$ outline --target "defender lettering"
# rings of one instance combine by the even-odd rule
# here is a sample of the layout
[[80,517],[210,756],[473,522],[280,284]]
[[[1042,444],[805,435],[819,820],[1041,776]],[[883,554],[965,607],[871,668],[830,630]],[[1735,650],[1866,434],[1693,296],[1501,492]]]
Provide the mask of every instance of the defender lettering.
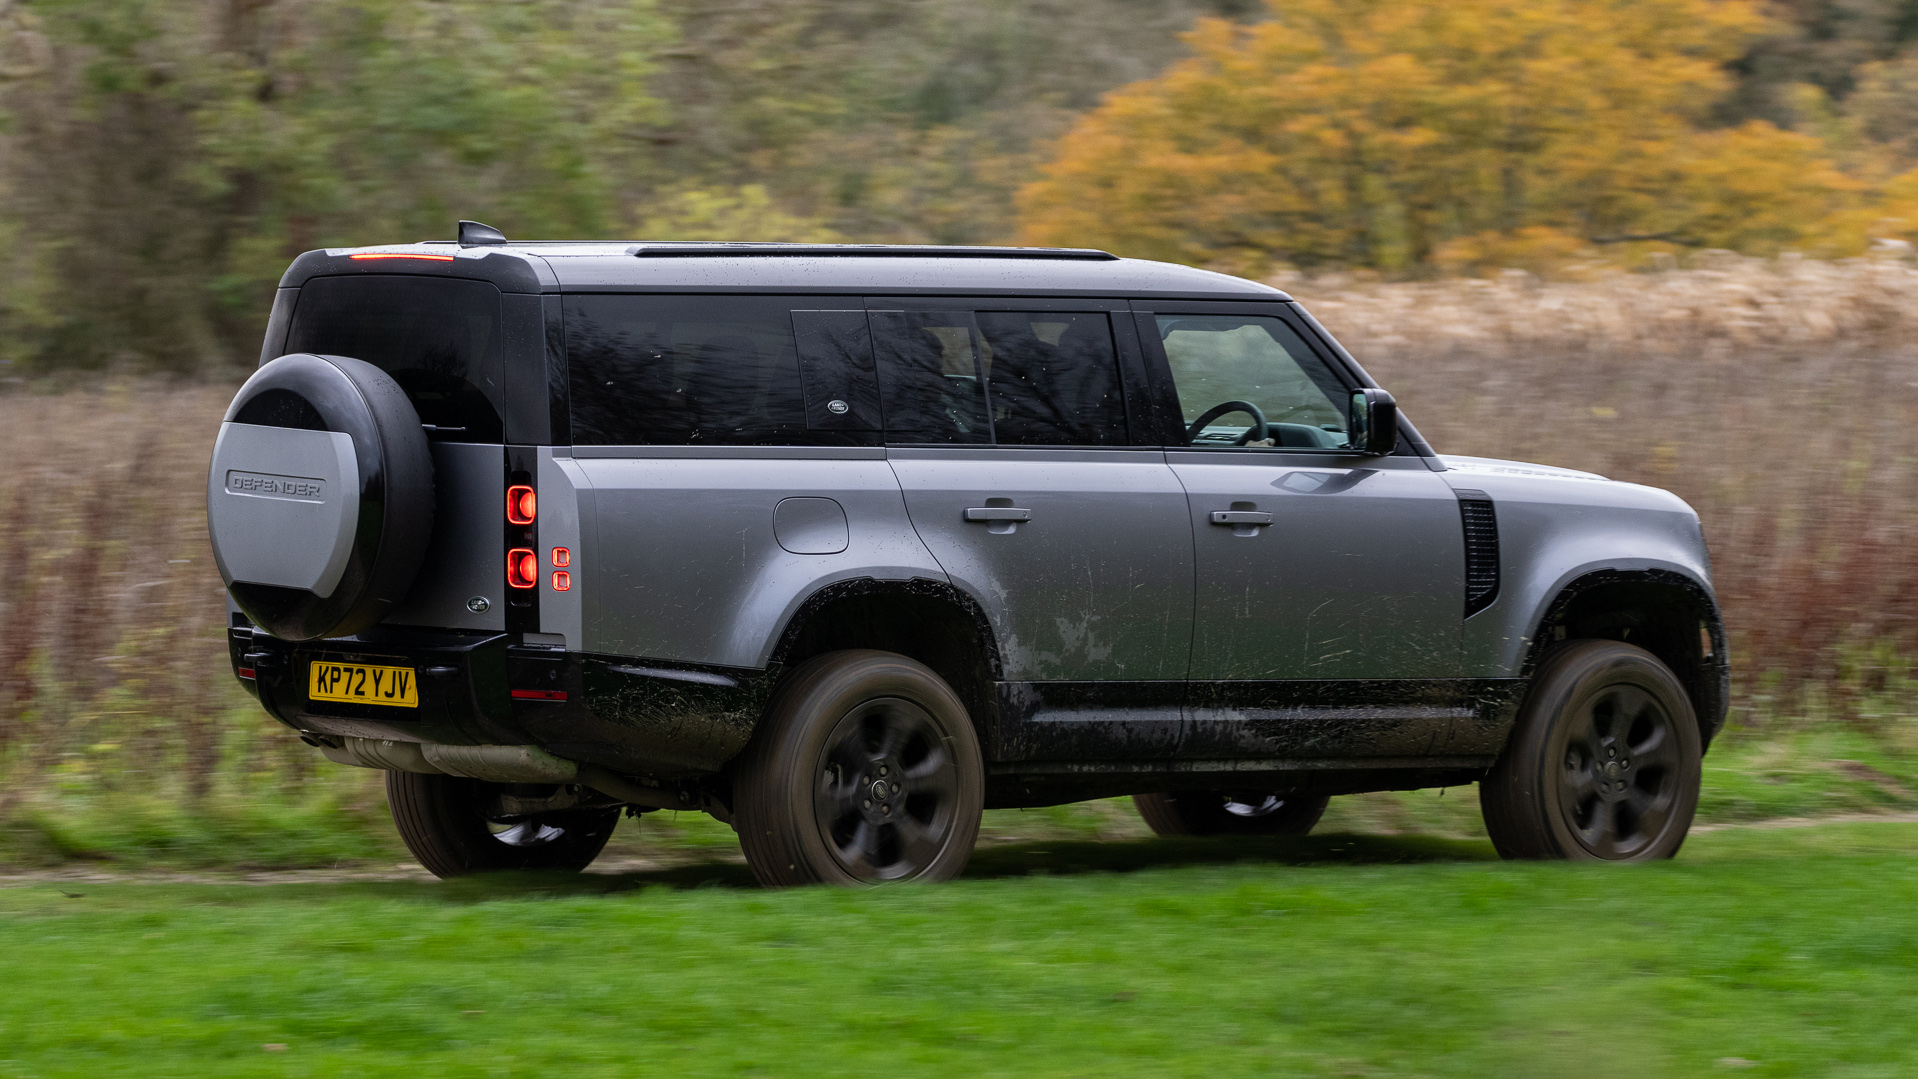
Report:
[[231,470],[227,473],[226,490],[233,494],[319,503],[325,501],[325,481],[315,478],[287,476]]

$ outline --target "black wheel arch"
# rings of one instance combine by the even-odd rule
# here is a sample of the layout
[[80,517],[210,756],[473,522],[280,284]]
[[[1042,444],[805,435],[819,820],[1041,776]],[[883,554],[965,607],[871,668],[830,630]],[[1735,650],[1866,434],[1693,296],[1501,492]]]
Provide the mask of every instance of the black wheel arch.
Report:
[[859,578],[827,584],[810,594],[787,620],[771,655],[770,669],[786,673],[815,655],[846,649],[864,648],[899,653],[926,665],[947,682],[965,704],[989,759],[996,741],[997,699],[995,684],[1004,676],[1000,650],[984,609],[974,598],[948,582],[927,578],[897,580]]
[[1729,674],[1723,618],[1713,594],[1699,581],[1675,571],[1652,569],[1638,570],[1604,569],[1583,574],[1563,586],[1547,606],[1532,634],[1520,676],[1530,680],[1548,655],[1565,642],[1586,639],[1616,640],[1636,645],[1658,657],[1683,683],[1699,722],[1701,742],[1706,748],[1725,723],[1729,707]]

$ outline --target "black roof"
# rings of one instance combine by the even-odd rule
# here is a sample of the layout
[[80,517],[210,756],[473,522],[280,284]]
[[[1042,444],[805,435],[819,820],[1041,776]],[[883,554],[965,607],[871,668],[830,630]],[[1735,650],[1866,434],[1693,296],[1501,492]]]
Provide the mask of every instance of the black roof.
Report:
[[310,277],[366,273],[401,273],[486,279],[508,292],[676,292],[1047,295],[1228,300],[1287,300],[1287,294],[1258,282],[1175,264],[1124,258],[1093,250],[926,246],[556,242],[461,247],[444,241],[419,244],[311,251],[298,257],[282,279],[281,287],[297,287]]

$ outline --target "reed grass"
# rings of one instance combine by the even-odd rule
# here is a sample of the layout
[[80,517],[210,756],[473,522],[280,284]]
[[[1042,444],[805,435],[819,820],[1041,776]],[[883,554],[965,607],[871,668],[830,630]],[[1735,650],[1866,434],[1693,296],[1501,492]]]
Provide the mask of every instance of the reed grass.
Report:
[[[1739,725],[1786,734],[1826,720],[1881,739],[1899,761],[1912,758],[1912,656],[1918,649],[1918,266],[1897,260],[1764,261],[1718,256],[1686,269],[1547,284],[1525,276],[1391,285],[1336,277],[1283,280],[1395,394],[1441,452],[1538,460],[1673,489],[1701,511],[1730,628]],[[11,385],[0,400],[0,808],[0,859],[174,853],[186,858],[300,864],[348,856],[356,844],[391,854],[375,774],[323,766],[234,684],[223,652],[224,599],[207,543],[203,495],[211,439],[234,385],[109,379],[84,389]]]
[[221,858],[239,849],[272,862],[323,860],[343,854],[340,831],[366,832],[384,811],[369,773],[316,767],[311,751],[263,713],[230,675],[224,641],[225,599],[205,533],[204,491],[212,437],[234,386],[110,380],[94,388],[0,394],[0,567],[0,806],[0,819],[9,825],[0,858],[116,857],[141,851]]
[[1861,702],[1909,673],[1918,634],[1918,266],[1900,259],[1761,260],[1714,252],[1687,269],[1548,283],[1519,272],[1488,280],[1374,284],[1338,277],[1283,281],[1395,395],[1441,453],[1512,458],[1577,468],[1673,490],[1700,511],[1731,636],[1737,704],[1746,723],[1789,712],[1835,712],[1848,720],[1871,721]]

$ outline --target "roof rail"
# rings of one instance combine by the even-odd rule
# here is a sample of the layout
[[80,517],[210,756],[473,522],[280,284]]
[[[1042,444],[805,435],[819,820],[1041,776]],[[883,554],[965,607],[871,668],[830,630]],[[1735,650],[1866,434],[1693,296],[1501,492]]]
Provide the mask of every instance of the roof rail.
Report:
[[1097,249],[1031,248],[994,246],[760,243],[686,243],[635,244],[626,249],[627,254],[644,258],[757,256],[812,257],[915,257],[1037,259],[1099,261],[1115,261],[1119,256]]

